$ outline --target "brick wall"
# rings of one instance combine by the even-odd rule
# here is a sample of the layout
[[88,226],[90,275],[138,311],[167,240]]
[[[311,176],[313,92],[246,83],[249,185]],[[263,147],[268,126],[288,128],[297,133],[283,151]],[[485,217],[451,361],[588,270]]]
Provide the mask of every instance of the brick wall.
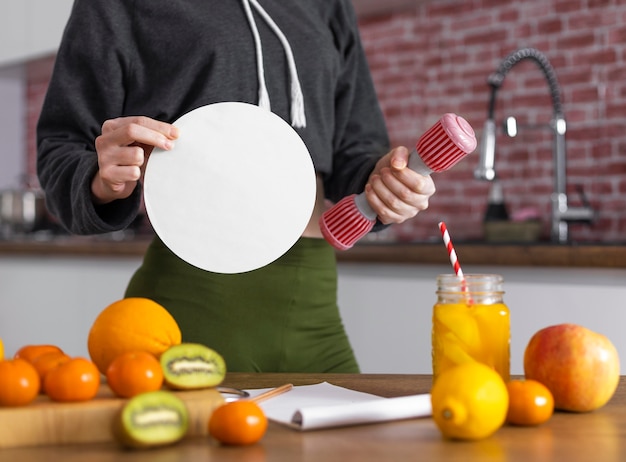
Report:
[[[509,53],[524,47],[534,47],[547,56],[557,75],[568,129],[566,136],[567,162],[567,188],[570,205],[581,205],[577,188],[582,188],[598,215],[594,225],[575,224],[570,226],[570,237],[575,241],[626,241],[626,3],[616,0],[527,0],[523,2],[496,0],[438,0],[419,2],[413,10],[361,20],[361,33],[393,143],[413,145],[418,137],[445,112],[455,112],[466,118],[480,136],[487,112],[490,89],[486,79]],[[550,196],[553,189],[551,131],[540,128],[520,128],[519,135],[511,140],[499,129],[496,141],[496,167],[510,212],[527,206],[540,210],[545,237],[549,236]],[[479,155],[475,152],[450,171],[434,175],[437,190],[428,210],[412,220],[389,231],[395,238],[405,241],[438,238],[436,223],[445,219],[455,240],[482,238],[482,217],[486,206],[489,184],[472,178]],[[508,115],[516,116],[520,125],[548,125],[553,114],[547,83],[538,65],[533,60],[523,60],[510,71],[497,94],[495,116],[498,124]]]
[[[580,205],[576,187],[582,187],[598,215],[593,226],[578,224],[570,226],[570,235],[573,241],[626,241],[626,4],[620,0],[528,0],[521,2],[498,0],[433,0],[417,2],[411,11],[361,19],[361,34],[394,145],[410,145],[444,113],[455,112],[466,118],[480,136],[487,113],[489,93],[487,78],[508,54],[522,47],[534,47],[547,56],[555,70],[562,90],[561,98],[568,125],[566,139],[569,204]],[[439,239],[436,222],[445,220],[455,240],[482,238],[482,217],[486,207],[489,184],[472,178],[479,155],[475,152],[451,170],[434,176],[437,188],[429,209],[407,223],[389,228],[385,235],[403,241]],[[540,211],[544,237],[549,236],[550,196],[553,189],[551,133],[545,129],[521,129],[516,139],[507,138],[500,129],[497,136],[496,167],[510,212],[529,206]],[[505,116],[514,115],[522,125],[547,125],[553,115],[546,79],[533,61],[522,61],[510,71],[497,95],[496,120],[499,124]],[[28,93],[29,109],[28,131],[30,168],[34,168],[34,127],[45,89],[51,60],[45,59],[31,65]]]

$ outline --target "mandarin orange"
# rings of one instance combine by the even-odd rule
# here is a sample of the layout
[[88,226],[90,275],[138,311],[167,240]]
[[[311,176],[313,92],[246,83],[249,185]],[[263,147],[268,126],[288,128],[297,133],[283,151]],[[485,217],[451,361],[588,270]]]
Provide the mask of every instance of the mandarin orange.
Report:
[[50,399],[60,402],[74,402],[87,401],[92,399],[97,395],[100,384],[100,374],[95,364],[86,358],[76,357],[64,362],[49,370],[45,375],[43,384],[43,388]]
[[0,361],[0,406],[23,406],[28,404],[36,398],[40,389],[40,379],[33,365],[24,359],[17,358],[15,359],[9,359]]
[[53,352],[58,353],[63,353],[62,349],[56,345],[46,344],[28,344],[30,345],[25,345],[18,349],[13,358],[20,358],[32,363],[40,356],[44,354]]
[[112,391],[118,396],[125,398],[130,398],[142,393],[159,390],[162,386],[164,379],[164,375],[160,362],[152,354],[141,351],[133,351],[122,354],[114,359],[109,366],[106,374],[107,382]]

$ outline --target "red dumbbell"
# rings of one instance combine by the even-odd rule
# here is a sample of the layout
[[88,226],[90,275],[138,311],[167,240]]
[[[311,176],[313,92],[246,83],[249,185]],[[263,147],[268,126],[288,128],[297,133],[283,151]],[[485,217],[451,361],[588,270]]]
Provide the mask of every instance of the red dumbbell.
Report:
[[[470,125],[464,118],[452,113],[447,113],[418,140],[415,150],[410,154],[408,167],[423,175],[429,175],[433,172],[441,172],[449,169],[457,163],[469,153],[475,150],[477,143],[474,131]],[[345,250],[351,248],[357,241],[371,230],[376,220],[376,214],[366,200],[365,193],[351,195],[344,198],[323,214],[319,222],[322,233],[326,240],[338,250]]]

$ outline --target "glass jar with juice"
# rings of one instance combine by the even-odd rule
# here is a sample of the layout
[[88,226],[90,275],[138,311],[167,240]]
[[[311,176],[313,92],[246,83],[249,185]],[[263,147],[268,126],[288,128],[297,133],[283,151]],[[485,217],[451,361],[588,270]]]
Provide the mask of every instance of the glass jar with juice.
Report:
[[433,382],[442,371],[457,364],[474,360],[485,364],[496,370],[506,382],[510,379],[510,311],[503,301],[503,277],[495,274],[467,274],[462,279],[454,274],[444,274],[437,277],[437,301],[433,308],[432,345]]

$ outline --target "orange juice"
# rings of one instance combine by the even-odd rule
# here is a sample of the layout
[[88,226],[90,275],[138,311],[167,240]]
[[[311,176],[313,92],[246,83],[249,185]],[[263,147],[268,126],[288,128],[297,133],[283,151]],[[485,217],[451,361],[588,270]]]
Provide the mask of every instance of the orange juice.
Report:
[[437,279],[438,288],[437,293],[438,299],[433,309],[432,344],[433,380],[443,371],[454,365],[469,361],[478,361],[495,369],[506,382],[510,377],[510,315],[508,307],[503,303],[502,277],[498,275],[480,274],[466,274],[463,281],[455,275],[440,275]]

